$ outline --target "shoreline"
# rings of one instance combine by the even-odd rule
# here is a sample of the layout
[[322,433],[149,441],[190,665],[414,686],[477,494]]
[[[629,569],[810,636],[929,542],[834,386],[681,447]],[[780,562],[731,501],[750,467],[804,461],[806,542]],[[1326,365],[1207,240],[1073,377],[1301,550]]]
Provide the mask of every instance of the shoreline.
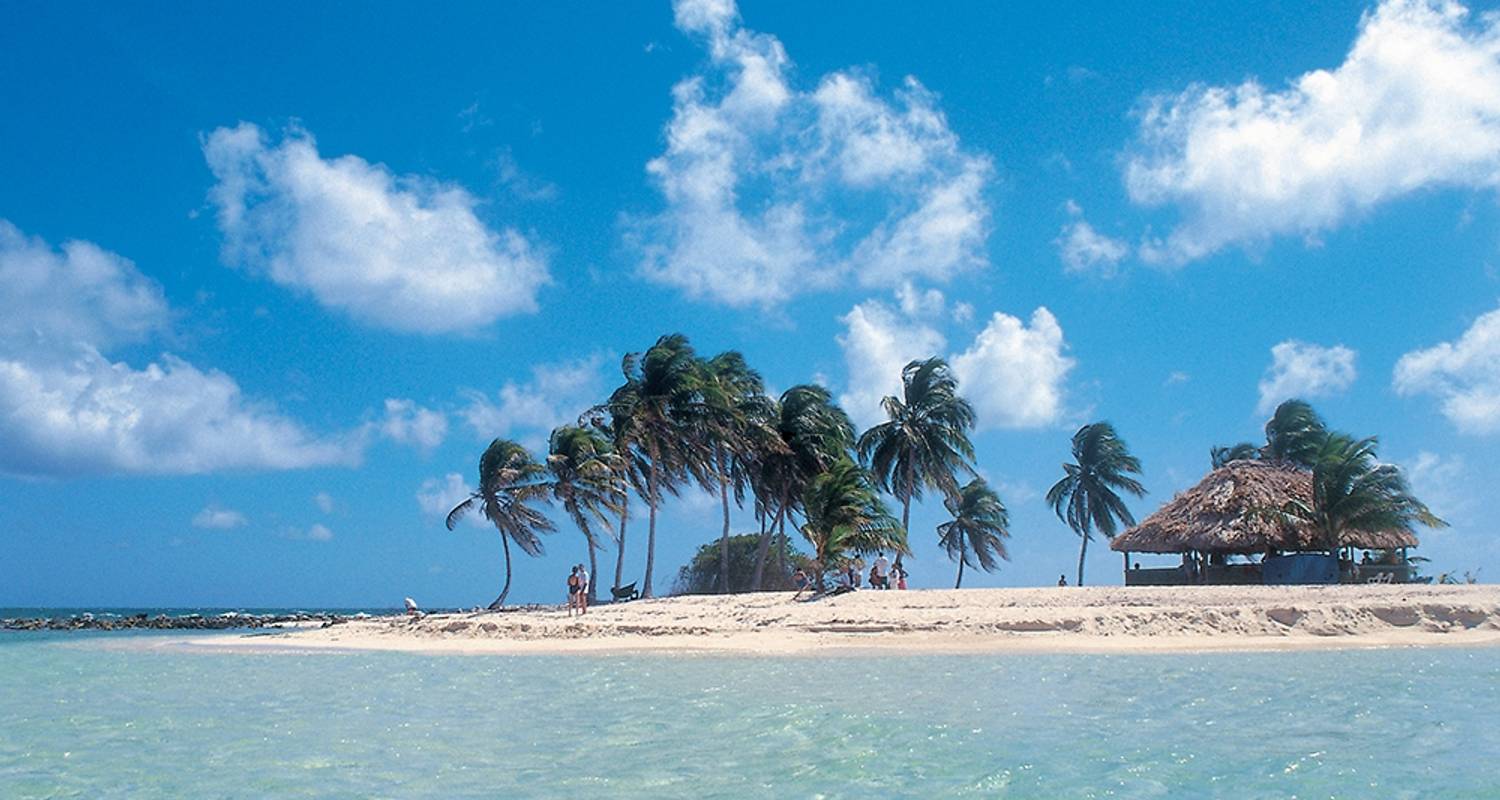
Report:
[[1500,647],[1500,586],[1349,585],[1341,586],[1219,586],[865,591],[807,601],[790,592],[666,598],[595,607],[585,616],[568,617],[564,610],[488,612],[368,619],[285,633],[219,634],[153,641],[149,647],[182,647],[201,652],[395,652],[462,655],[602,655],[654,653],[790,656],[838,654],[1240,652],[1431,646]]

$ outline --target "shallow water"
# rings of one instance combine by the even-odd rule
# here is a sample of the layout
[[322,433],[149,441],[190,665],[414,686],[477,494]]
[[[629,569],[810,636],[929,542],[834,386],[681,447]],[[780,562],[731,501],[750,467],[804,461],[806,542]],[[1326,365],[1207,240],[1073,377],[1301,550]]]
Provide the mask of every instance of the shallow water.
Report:
[[1006,655],[752,658],[695,656],[429,656],[398,654],[233,654],[119,647],[143,637],[0,635],[0,797],[897,797],[1500,797],[1500,649],[1420,649],[1200,655]]

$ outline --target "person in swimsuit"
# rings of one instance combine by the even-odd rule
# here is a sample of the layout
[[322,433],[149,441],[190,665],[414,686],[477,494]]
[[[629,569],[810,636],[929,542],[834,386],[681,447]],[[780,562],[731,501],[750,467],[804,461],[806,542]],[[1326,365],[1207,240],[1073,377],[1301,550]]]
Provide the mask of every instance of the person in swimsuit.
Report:
[[582,563],[576,567],[579,579],[580,589],[577,596],[580,613],[586,613],[588,608],[588,596],[590,580],[590,574]]
[[568,614],[571,617],[579,606],[579,601],[582,585],[578,567],[574,566],[567,580],[567,586],[568,596],[567,600]]

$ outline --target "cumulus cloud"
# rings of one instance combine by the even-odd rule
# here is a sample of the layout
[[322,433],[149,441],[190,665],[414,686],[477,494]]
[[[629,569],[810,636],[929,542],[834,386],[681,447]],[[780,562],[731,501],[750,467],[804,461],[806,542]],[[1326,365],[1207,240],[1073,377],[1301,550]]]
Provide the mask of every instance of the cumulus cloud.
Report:
[[1258,413],[1268,413],[1283,401],[1294,398],[1311,398],[1332,396],[1348,389],[1356,379],[1356,352],[1341,345],[1326,347],[1294,340],[1288,340],[1271,347],[1272,362],[1258,386],[1259,394]]
[[[472,494],[473,490],[465,481],[460,473],[447,473],[443,478],[429,478],[423,481],[416,494],[416,501],[423,514],[439,521],[445,520],[451,510]],[[471,514],[465,519],[472,524],[479,525],[489,524],[477,514]]]
[[325,542],[333,539],[335,534],[327,527],[321,524],[314,524],[306,530],[304,535],[306,539],[313,541]]
[[1057,423],[1064,414],[1064,382],[1076,361],[1065,354],[1066,345],[1061,327],[1048,309],[1040,307],[1033,311],[1029,326],[1020,318],[996,312],[968,349],[953,356],[951,362],[965,395],[975,407],[978,428],[1037,428]]
[[275,283],[312,296],[317,302],[367,324],[404,332],[433,333],[473,331],[506,316],[536,311],[536,292],[549,281],[546,260],[536,245],[512,227],[492,231],[476,214],[478,200],[460,186],[413,175],[399,175],[352,154],[332,159],[321,158],[311,134],[295,129],[275,144],[254,124],[243,123],[233,128],[219,128],[203,139],[204,155],[217,180],[209,195],[217,209],[225,262],[266,274]]
[[909,361],[943,354],[946,343],[945,336],[928,324],[901,313],[878,300],[869,300],[856,306],[842,318],[846,331],[838,338],[847,366],[847,391],[840,395],[839,402],[861,428],[869,427],[885,418],[880,404],[883,397],[900,393],[900,373]]
[[1278,91],[1251,80],[1236,86],[1193,86],[1178,95],[1150,99],[1141,117],[1139,146],[1126,165],[1126,185],[1133,200],[1148,205],[1174,204],[1182,210],[1181,223],[1163,240],[1148,242],[1141,250],[1144,259],[1167,263],[1184,263],[1237,243],[1255,243],[1280,234],[1315,235],[1383,202],[1431,187],[1491,188],[1500,182],[1500,16],[1472,13],[1458,3],[1439,0],[1385,0],[1361,19],[1356,40],[1340,66],[1306,72]]
[[[1065,383],[1075,363],[1067,354],[1062,328],[1047,308],[1037,308],[1028,321],[996,311],[964,350],[947,355],[964,397],[974,406],[979,429],[1043,427],[1055,423],[1065,414]],[[912,305],[902,302],[903,310],[874,299],[855,306],[842,320],[846,331],[838,338],[848,369],[847,389],[838,399],[858,425],[866,428],[884,419],[879,400],[886,395],[900,395],[900,370],[911,360],[944,354],[948,340],[936,326],[942,317],[925,308],[931,319],[914,317]]]
[[448,418],[443,412],[422,407],[412,400],[388,398],[384,404],[384,416],[378,426],[382,435],[395,442],[411,445],[424,452],[430,452],[445,440],[448,429]]
[[67,476],[104,473],[187,474],[240,469],[283,469],[356,463],[361,453],[357,440],[320,440],[267,404],[246,398],[233,378],[216,370],[203,371],[169,354],[139,370],[84,348],[69,360],[34,363],[14,358],[0,358],[0,437],[7,445],[0,449],[0,471],[9,474]]
[[988,263],[983,249],[991,213],[981,193],[992,169],[989,158],[964,151],[939,108],[936,97],[911,76],[888,98],[879,95],[873,77],[853,70],[829,73],[810,90],[791,85],[791,62],[778,38],[742,28],[734,3],[723,0],[680,0],[674,7],[677,27],[707,44],[709,70],[679,82],[673,89],[673,115],[666,127],[667,150],[646,166],[665,201],[664,211],[635,225],[630,236],[642,253],[641,272],[649,279],[684,290],[688,295],[737,306],[775,304],[795,294],[852,279],[866,286],[895,286],[915,276],[938,280]]
[[278,469],[353,463],[361,457],[358,437],[321,438],[276,411],[270,404],[245,397],[233,377],[216,370],[204,370],[169,354],[139,369],[105,357],[103,347],[140,339],[168,324],[170,313],[159,287],[125,259],[85,242],[70,242],[58,251],[0,220],[0,304],[6,305],[0,346],[0,442],[0,475],[65,477],[104,474],[177,474],[239,469]]
[[220,530],[228,530],[245,526],[248,522],[247,518],[239,511],[224,508],[214,505],[208,505],[192,518],[192,525],[197,528]]
[[1067,273],[1085,273],[1092,272],[1103,277],[1113,277],[1116,273],[1118,264],[1129,254],[1130,248],[1125,242],[1100,233],[1085,220],[1079,207],[1070,201],[1068,205],[1070,219],[1063,227],[1059,236],[1055,241]]
[[1461,431],[1478,434],[1500,433],[1500,308],[1480,316],[1456,341],[1440,343],[1432,347],[1407,353],[1398,360],[1394,372],[1394,388],[1402,395],[1432,395],[1440,401],[1441,412]]
[[1422,450],[1412,459],[1404,463],[1404,469],[1415,495],[1423,500],[1437,514],[1451,523],[1458,524],[1465,521],[1474,510],[1477,493],[1468,487],[1470,471],[1462,456],[1445,456]]
[[66,346],[76,342],[88,342],[100,347],[139,341],[165,328],[171,318],[161,286],[140,273],[132,262],[86,241],[69,241],[55,249],[39,238],[26,236],[9,221],[0,219],[0,302],[0,338],[14,347]]
[[525,444],[534,447],[544,443],[552,428],[562,424],[574,422],[582,412],[603,399],[605,390],[603,368],[606,358],[602,353],[588,358],[533,366],[529,382],[506,382],[494,396],[472,391],[467,393],[468,405],[458,412],[479,438],[518,437]]
[[322,512],[326,514],[333,512],[336,506],[336,501],[328,492],[320,491],[313,496],[314,505]]

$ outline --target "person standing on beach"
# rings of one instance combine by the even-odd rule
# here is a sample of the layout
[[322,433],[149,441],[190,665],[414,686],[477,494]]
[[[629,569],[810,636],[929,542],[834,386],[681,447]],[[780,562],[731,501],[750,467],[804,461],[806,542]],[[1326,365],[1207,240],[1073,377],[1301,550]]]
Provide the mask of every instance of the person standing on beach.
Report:
[[578,564],[577,569],[580,581],[580,590],[578,594],[578,606],[580,610],[580,614],[587,612],[590,575],[586,568],[583,564]]
[[1068,585],[1065,574],[1060,576],[1057,586],[1061,587],[1065,587]]
[[889,582],[888,578],[890,567],[890,561],[884,556],[883,552],[879,552],[872,568],[872,583],[871,588],[881,589],[885,589],[889,588]]
[[574,612],[578,608],[581,584],[581,580],[579,574],[579,567],[574,566],[567,580],[567,590],[568,594],[567,603],[568,617],[573,616]]

